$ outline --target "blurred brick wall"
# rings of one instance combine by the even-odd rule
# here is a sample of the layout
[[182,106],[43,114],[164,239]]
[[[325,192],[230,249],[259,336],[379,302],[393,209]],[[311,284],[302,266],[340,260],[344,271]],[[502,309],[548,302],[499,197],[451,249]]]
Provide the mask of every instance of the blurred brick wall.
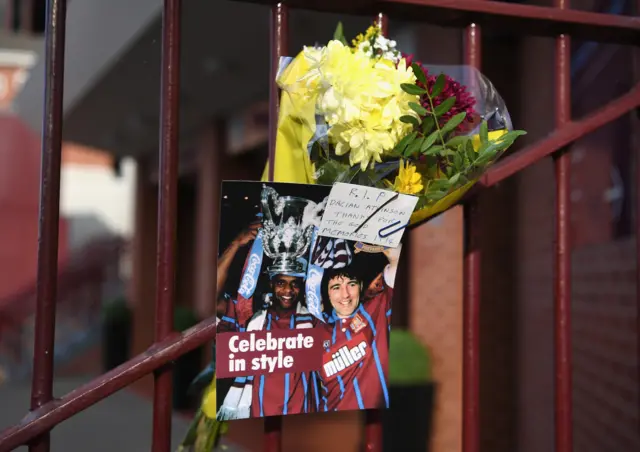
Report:
[[636,255],[635,240],[628,239],[617,242],[591,246],[575,251],[573,258],[573,299],[574,407],[575,449],[581,452],[627,451],[640,450],[640,434],[638,430],[638,374],[636,274]]
[[[573,243],[572,302],[573,326],[574,436],[575,450],[582,452],[624,452],[640,449],[638,425],[638,347],[635,243],[629,229],[631,218],[629,208],[636,200],[631,153],[632,130],[629,126],[629,115],[615,123],[580,140],[572,147],[571,230]],[[515,175],[518,196],[516,207],[517,261],[512,274],[518,284],[514,301],[517,305],[517,410],[513,413],[518,417],[517,452],[546,452],[554,448],[554,265],[553,244],[555,217],[555,177],[552,159],[546,159]],[[553,72],[546,69],[552,67],[554,44],[551,39],[528,38],[523,41],[522,78],[529,91],[524,91],[519,127],[527,128],[530,132],[524,141],[529,143],[542,138],[553,129]],[[573,115],[580,117],[602,106],[630,88],[629,53],[608,46],[599,49],[586,70],[587,81],[574,83]],[[617,204],[606,197],[613,185],[612,168],[621,169],[625,186],[623,199]],[[532,53],[538,57],[535,61],[526,57]]]
[[432,436],[429,451],[434,452],[460,451],[462,444],[461,440],[462,418],[462,345],[462,209],[458,207],[411,231],[409,255],[412,278],[410,282],[410,312],[409,323],[411,331],[427,346],[432,356],[433,378],[435,385],[435,410],[433,418]]
[[[38,137],[32,132],[17,118],[11,114],[0,112],[0,293],[0,300],[35,284],[36,272],[38,233],[38,210],[40,183],[40,143]],[[64,261],[67,257],[67,233],[65,220],[60,219],[59,260]]]

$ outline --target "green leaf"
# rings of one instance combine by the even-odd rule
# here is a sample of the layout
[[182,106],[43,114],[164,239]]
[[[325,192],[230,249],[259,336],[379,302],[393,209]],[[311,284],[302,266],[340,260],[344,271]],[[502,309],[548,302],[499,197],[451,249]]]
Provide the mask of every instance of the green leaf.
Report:
[[445,149],[442,145],[433,145],[426,150],[425,155],[429,155],[429,156],[438,154],[446,150]]
[[486,142],[482,143],[481,143],[477,150],[477,155],[481,155],[488,147],[492,145],[492,143]]
[[433,132],[426,138],[425,138],[422,144],[420,151],[425,154],[426,154],[427,149],[429,149],[435,142],[438,138],[439,134],[437,130]]
[[460,177],[461,174],[460,173],[456,173],[448,181],[450,185],[455,185],[458,181]]
[[486,153],[483,155],[478,157],[474,162],[474,166],[480,167],[490,162],[495,155],[495,153]]
[[422,123],[422,131],[423,135],[427,135],[431,132],[435,125],[435,121],[432,115],[427,117],[425,117]]
[[404,83],[402,85],[401,83],[401,88],[407,93],[413,95],[422,95],[428,92],[424,89],[414,84],[410,84]]
[[480,127],[480,137],[481,143],[485,143],[489,141],[488,134],[488,130],[487,121],[483,120]]
[[456,136],[451,138],[445,143],[449,147],[453,147],[457,148],[457,147],[462,145],[464,146],[469,141],[471,141],[471,137],[465,136]]
[[490,144],[482,149],[479,149],[478,156],[474,163],[475,166],[483,165],[487,163],[493,159],[496,155],[498,151],[498,147],[494,144]]
[[427,114],[427,110],[423,107],[417,103],[413,102],[409,102],[409,107],[419,115],[421,116],[425,116]]
[[334,32],[333,39],[336,40],[340,41],[340,42],[345,45],[349,45],[348,44],[344,35],[343,26],[342,22],[338,22],[336,29]]
[[436,106],[434,112],[437,117],[439,117],[446,113],[452,108],[455,103],[456,99],[456,96],[445,99],[440,105]]
[[448,179],[438,179],[433,181],[432,180],[431,187],[435,190],[441,190],[446,189],[449,187],[449,183]]
[[416,77],[418,81],[422,82],[422,83],[426,84],[427,81],[426,76],[421,66],[414,62],[411,66]]
[[446,81],[446,78],[444,74],[440,74],[437,78],[436,81],[433,86],[430,94],[432,98],[436,97],[441,93]]
[[469,139],[465,144],[465,148],[468,155],[472,156],[472,159],[475,159],[477,155],[477,153],[474,147],[471,137],[469,137]]
[[454,152],[453,155],[453,163],[455,167],[459,169],[462,167],[463,163],[463,158],[461,154],[456,152]]
[[524,135],[528,134],[527,133],[526,131],[518,130],[513,130],[515,131],[510,131],[496,139],[495,141],[500,141],[509,140],[512,142],[518,137]]
[[452,117],[441,129],[443,134],[446,133],[453,131],[458,125],[462,123],[466,116],[466,112],[461,112]]
[[317,172],[318,176],[317,179],[317,183],[323,185],[331,185],[346,173],[348,172],[350,168],[349,165],[340,163],[340,162],[333,160],[327,160],[324,164],[317,166]]
[[417,134],[417,132],[411,132],[411,133],[402,138],[395,147],[393,151],[392,150],[392,155],[397,156],[402,156],[407,146],[416,138]]
[[470,139],[468,142],[463,145],[460,147],[464,146],[464,149],[463,149],[466,153],[467,157],[470,162],[472,162],[477,158],[477,154],[475,150],[471,141]]
[[415,117],[410,115],[404,115],[399,118],[401,122],[414,125],[417,128],[420,124],[419,120]]
[[411,142],[407,147],[404,153],[404,157],[409,157],[415,154],[420,151],[422,142],[425,140],[421,138],[420,138]]
[[493,143],[496,147],[498,151],[503,151],[507,149],[513,144],[514,140],[508,140],[506,141],[497,141]]
[[448,193],[445,191],[439,191],[435,192],[426,193],[425,197],[432,201],[437,201],[443,198]]

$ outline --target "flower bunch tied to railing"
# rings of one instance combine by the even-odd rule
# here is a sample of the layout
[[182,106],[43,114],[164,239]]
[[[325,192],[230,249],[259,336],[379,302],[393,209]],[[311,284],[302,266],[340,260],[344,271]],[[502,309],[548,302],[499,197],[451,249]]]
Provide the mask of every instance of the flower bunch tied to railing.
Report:
[[467,66],[426,66],[398,50],[396,42],[383,36],[379,27],[375,25],[348,43],[339,24],[333,39],[325,46],[306,47],[294,58],[282,58],[276,81],[282,90],[278,123],[274,172],[274,181],[332,185],[341,182],[384,188],[419,197],[411,222],[421,221],[452,206],[513,143],[525,131],[513,130],[505,104],[489,80],[474,68]]

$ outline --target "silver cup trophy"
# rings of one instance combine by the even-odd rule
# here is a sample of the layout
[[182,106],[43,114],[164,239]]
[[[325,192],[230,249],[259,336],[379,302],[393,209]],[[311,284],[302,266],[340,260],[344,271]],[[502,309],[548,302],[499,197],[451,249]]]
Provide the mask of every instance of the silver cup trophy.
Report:
[[263,248],[266,255],[274,261],[267,271],[271,273],[304,273],[307,268],[298,260],[307,253],[312,239],[314,225],[305,223],[305,211],[314,207],[315,203],[310,200],[293,196],[281,196],[271,187],[263,185],[261,199],[263,218]]

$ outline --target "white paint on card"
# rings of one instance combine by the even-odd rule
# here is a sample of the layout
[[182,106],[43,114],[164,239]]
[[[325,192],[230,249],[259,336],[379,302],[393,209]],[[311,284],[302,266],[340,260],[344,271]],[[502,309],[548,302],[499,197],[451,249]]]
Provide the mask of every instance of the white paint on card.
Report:
[[319,235],[329,237],[346,239],[371,244],[395,248],[400,244],[405,228],[409,221],[418,199],[414,196],[399,194],[392,191],[358,185],[342,183],[337,183],[333,186],[326,204],[320,227]]

